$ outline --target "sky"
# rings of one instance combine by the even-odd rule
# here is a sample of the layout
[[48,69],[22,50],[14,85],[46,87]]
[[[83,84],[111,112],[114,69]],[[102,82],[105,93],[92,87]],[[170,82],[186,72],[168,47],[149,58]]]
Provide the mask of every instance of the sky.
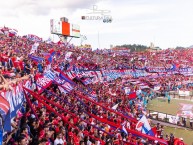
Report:
[[[150,46],[151,41],[156,46],[163,48],[161,49],[171,48],[179,46],[186,47],[193,45],[193,0],[3,0],[0,5],[0,27],[6,26],[8,27],[17,29],[20,35],[34,34],[41,37],[45,40],[51,37],[54,41],[58,41],[58,37],[50,34],[50,19],[60,19],[60,17],[67,17],[71,23],[80,25],[80,33],[88,38],[81,43],[85,44],[90,44],[94,49],[99,48],[101,49],[106,48],[110,48],[110,45],[117,46],[115,45],[130,44],[140,44]],[[101,20],[82,20],[80,16],[101,16],[101,14],[88,14],[94,6],[97,6],[97,10],[109,10],[108,16],[109,14],[112,18],[112,23],[105,23]],[[78,38],[74,38],[70,41],[76,45],[80,45],[82,39]]]

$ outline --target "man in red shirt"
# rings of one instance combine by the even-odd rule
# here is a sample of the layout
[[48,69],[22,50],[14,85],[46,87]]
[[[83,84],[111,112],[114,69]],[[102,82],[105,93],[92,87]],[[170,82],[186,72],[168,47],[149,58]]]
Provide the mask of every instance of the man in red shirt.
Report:
[[183,141],[183,138],[179,138],[179,142],[178,140],[177,145],[185,145]]

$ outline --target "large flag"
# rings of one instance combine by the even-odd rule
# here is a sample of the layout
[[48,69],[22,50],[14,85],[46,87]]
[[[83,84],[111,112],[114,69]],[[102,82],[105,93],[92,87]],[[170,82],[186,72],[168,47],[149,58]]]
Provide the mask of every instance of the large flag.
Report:
[[136,130],[140,131],[145,134],[147,134],[153,136],[154,136],[154,134],[148,121],[145,115],[143,115],[141,119],[137,122],[136,126]]
[[5,131],[11,131],[11,121],[13,118],[14,117],[15,117],[18,111],[21,107],[22,104],[24,100],[24,96],[23,91],[21,88],[22,88],[21,85],[17,85],[19,86],[14,87],[12,91],[6,92],[6,98],[10,105],[10,108],[8,113],[5,119],[4,128]]
[[4,98],[0,96],[0,113],[2,117],[2,119],[5,119],[5,117],[7,114],[10,108],[9,102]]
[[3,130],[4,129],[0,128],[0,145],[2,145],[3,141]]

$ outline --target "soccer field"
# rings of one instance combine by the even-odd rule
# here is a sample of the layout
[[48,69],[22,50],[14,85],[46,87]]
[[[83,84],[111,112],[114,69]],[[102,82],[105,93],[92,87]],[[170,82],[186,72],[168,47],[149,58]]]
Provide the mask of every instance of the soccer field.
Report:
[[153,99],[155,100],[150,100],[149,104],[148,105],[148,110],[152,110],[161,112],[166,113],[173,115],[176,115],[178,111],[180,106],[179,107],[179,103],[192,104],[193,104],[193,102],[184,100],[171,99],[171,101],[169,105],[167,101],[167,99],[165,102],[157,99]]
[[[175,115],[176,115],[179,108],[179,103],[192,104],[193,104],[193,102],[184,100],[180,100],[172,99],[170,104],[168,104],[167,100],[165,101],[163,101],[156,99],[149,101],[148,107],[147,105],[148,110],[152,110],[156,111],[170,114]],[[168,127],[164,126],[164,137],[167,134],[173,133],[174,135],[174,136],[178,137],[182,137],[184,139],[185,143],[189,144],[187,145],[192,145],[193,143],[193,131],[191,130],[183,129],[179,129],[171,127]]]

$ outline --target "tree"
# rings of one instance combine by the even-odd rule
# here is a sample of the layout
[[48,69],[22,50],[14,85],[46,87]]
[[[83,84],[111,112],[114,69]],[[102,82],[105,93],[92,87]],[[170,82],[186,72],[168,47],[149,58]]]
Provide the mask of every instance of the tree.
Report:
[[115,47],[124,47],[130,49],[131,52],[136,51],[146,51],[144,50],[148,49],[148,47],[143,45],[137,44],[132,44],[134,45],[129,44],[126,44],[122,45],[118,45]]

